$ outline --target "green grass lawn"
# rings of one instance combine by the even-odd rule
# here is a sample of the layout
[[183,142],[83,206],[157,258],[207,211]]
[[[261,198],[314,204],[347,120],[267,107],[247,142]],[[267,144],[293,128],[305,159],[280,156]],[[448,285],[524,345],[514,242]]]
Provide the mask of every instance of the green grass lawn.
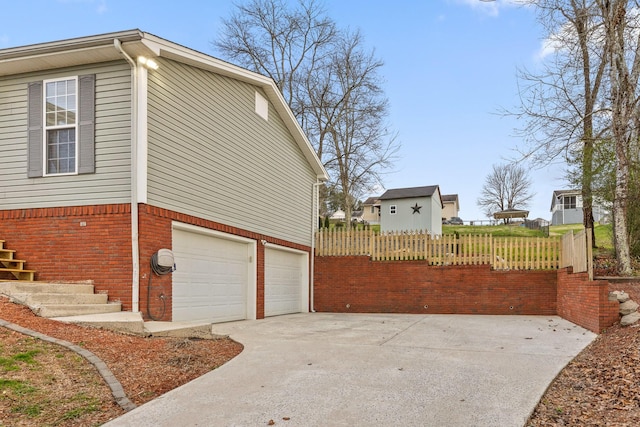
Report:
[[[443,225],[443,234],[450,234],[454,233],[465,234],[490,234],[501,237],[513,236],[522,237],[545,237],[544,233],[539,230],[532,230],[522,226],[514,225],[478,226],[469,226],[465,225],[459,226],[447,225]],[[612,239],[612,229],[610,224],[597,224],[595,227],[596,245],[601,249],[609,250],[613,248]],[[569,224],[571,225],[550,226],[549,233],[550,237],[559,237],[570,231],[577,232],[583,229],[582,224]]]
[[443,225],[442,230],[443,234],[452,234],[457,233],[463,235],[473,234],[472,235],[490,234],[497,237],[546,237],[542,231],[538,230],[532,230],[520,225],[506,225],[484,226],[458,225]]
[[[490,234],[497,237],[508,237],[512,236],[519,237],[547,237],[542,230],[532,230],[520,225],[496,225],[492,226],[450,225],[442,225],[442,234],[457,234],[466,235],[470,234],[475,235]],[[612,229],[611,224],[595,225],[596,246],[604,250],[613,250],[612,237]],[[559,237],[572,230],[575,233],[583,229],[582,224],[570,224],[568,225],[551,226],[549,232],[550,237]],[[380,229],[380,225],[369,225],[370,228],[377,233]],[[363,224],[358,224],[358,229],[364,229]],[[332,221],[331,228],[336,227]]]

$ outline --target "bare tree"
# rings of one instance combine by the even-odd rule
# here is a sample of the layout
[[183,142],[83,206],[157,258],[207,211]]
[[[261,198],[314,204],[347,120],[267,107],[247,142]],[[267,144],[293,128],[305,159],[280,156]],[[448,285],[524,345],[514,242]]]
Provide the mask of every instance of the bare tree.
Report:
[[216,48],[232,62],[273,79],[296,116],[300,119],[309,100],[303,86],[306,76],[315,72],[324,58],[330,52],[330,46],[336,36],[336,27],[334,22],[326,16],[323,7],[315,0],[299,0],[294,9],[281,0],[251,0],[244,4],[235,4],[236,9],[229,19],[222,19],[222,33],[212,44]]
[[336,187],[336,193],[343,194],[343,205],[349,221],[354,201],[373,186],[381,182],[381,176],[391,165],[398,147],[395,134],[387,130],[388,102],[383,92],[379,71],[383,64],[375,55],[364,48],[363,38],[359,32],[339,31],[333,21],[327,17],[321,5],[316,0],[299,0],[295,7],[291,8],[281,0],[250,0],[246,5],[236,5],[237,10],[229,20],[223,20],[224,31],[214,46],[230,59],[247,68],[274,78],[330,175],[329,186]]
[[[628,222],[629,183],[633,157],[629,154],[637,151],[640,120],[638,88],[640,69],[639,1],[623,0],[525,0],[536,6],[554,51],[553,62],[547,62],[546,72],[541,74],[524,73],[522,81],[528,82],[520,94],[524,101],[521,116],[529,119],[522,135],[529,138],[531,149],[523,154],[536,161],[560,158],[576,165],[576,181],[581,184],[584,206],[586,227],[593,227],[592,196],[594,188],[594,177],[612,175],[612,190],[615,250],[620,274],[629,274],[631,270],[630,262]],[[612,162],[608,163],[608,153],[612,153]]]
[[510,209],[519,209],[526,208],[535,194],[531,192],[531,188],[532,184],[526,170],[521,166],[515,163],[510,163],[506,164],[493,165],[492,171],[486,178],[482,190],[481,196],[477,201],[478,206],[482,209],[488,217],[492,217],[494,213]]
[[351,217],[351,212],[356,200],[376,185],[381,182],[381,173],[390,166],[398,147],[395,141],[395,136],[387,130],[385,121],[388,114],[388,103],[381,86],[380,78],[377,71],[384,64],[375,57],[373,52],[368,52],[364,49],[361,35],[357,32],[353,33],[344,32],[337,39],[325,68],[308,80],[307,90],[314,102],[310,104],[307,126],[317,138],[317,143],[325,165],[335,179],[335,183],[344,198],[342,203],[348,221]]
[[604,24],[606,37],[609,45],[610,77],[611,131],[615,149],[615,184],[613,206],[614,230],[614,240],[618,265],[618,273],[622,275],[630,275],[632,271],[629,247],[627,222],[628,200],[630,185],[631,160],[630,156],[639,138],[639,121],[638,86],[640,75],[640,33],[637,25],[640,21],[638,14],[639,5],[637,1],[619,0],[597,0]]
[[596,244],[594,229],[593,207],[594,145],[608,129],[608,122],[600,109],[604,82],[608,63],[607,50],[607,40],[602,29],[602,20],[598,18],[594,0],[526,0],[525,2],[536,7],[539,21],[547,32],[547,47],[551,54],[544,63],[543,70],[535,73],[519,71],[521,106],[517,116],[526,119],[527,125],[520,131],[530,145],[521,153],[538,165],[550,163],[560,159],[577,166],[570,175],[570,181],[577,183],[581,190],[583,202],[583,225],[592,230],[592,243]]

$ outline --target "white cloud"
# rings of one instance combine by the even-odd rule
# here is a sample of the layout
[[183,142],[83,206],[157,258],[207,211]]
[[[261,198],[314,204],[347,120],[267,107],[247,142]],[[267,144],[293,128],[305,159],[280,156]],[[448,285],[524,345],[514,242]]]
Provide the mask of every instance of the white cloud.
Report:
[[103,13],[107,12],[108,8],[107,5],[106,0],[101,0],[98,4],[97,10],[98,14],[103,14]]
[[105,13],[108,9],[106,0],[57,0],[58,3],[65,4],[79,4],[96,5],[96,11],[99,15]]
[[540,48],[535,55],[535,60],[540,61],[544,61],[548,56],[552,55],[557,52],[563,48],[563,46],[558,37],[554,35],[547,38],[542,41]]
[[522,3],[522,0],[452,0],[456,3],[465,5],[469,7],[474,10],[478,11],[489,16],[495,17],[499,15],[500,11],[506,8],[524,4]]

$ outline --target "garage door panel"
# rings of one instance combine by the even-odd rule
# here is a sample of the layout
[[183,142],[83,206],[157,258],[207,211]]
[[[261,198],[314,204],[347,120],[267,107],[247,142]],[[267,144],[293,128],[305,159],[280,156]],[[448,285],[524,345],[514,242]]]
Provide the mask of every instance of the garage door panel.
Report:
[[294,313],[305,311],[303,297],[303,290],[306,285],[304,270],[306,267],[306,258],[304,254],[273,248],[267,248],[265,251],[265,316],[271,316]]
[[249,257],[249,244],[195,232],[173,229],[173,248],[177,269],[173,274],[173,321],[207,321],[216,322],[247,319],[247,300]]

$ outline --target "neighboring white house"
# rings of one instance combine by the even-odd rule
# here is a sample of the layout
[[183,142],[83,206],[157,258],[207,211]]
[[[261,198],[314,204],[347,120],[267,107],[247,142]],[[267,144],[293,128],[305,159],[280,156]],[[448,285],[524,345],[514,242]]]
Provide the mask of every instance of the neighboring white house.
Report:
[[[578,224],[583,222],[583,202],[580,190],[557,190],[553,192],[550,210],[552,214],[551,225],[574,224]],[[593,209],[594,221],[601,223],[606,222],[608,218],[608,211],[601,202],[594,200]]]
[[370,197],[362,203],[362,215],[361,219],[365,222],[371,224],[380,224],[380,201],[378,197]]
[[438,185],[393,189],[387,190],[380,198],[380,219],[381,231],[397,231],[426,230],[431,234],[438,235],[442,233],[442,199]]
[[454,217],[459,217],[459,210],[460,208],[459,203],[459,199],[458,194],[450,194],[448,195],[442,195],[443,208],[442,217],[443,220],[449,220]]
[[330,217],[331,220],[335,220],[344,221],[346,217],[346,215],[344,211],[340,209],[339,209],[334,212],[333,213]]

